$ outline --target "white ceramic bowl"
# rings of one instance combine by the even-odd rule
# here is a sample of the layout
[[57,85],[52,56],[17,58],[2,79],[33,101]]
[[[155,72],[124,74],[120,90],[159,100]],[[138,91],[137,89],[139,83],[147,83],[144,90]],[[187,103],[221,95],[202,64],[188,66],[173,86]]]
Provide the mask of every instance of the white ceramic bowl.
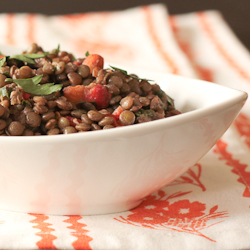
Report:
[[190,79],[172,75],[165,75],[160,84],[163,90],[175,99],[176,107],[185,113],[180,115],[156,121],[108,130],[65,135],[33,137],[0,137],[0,209],[22,212],[63,215],[86,215],[111,213],[124,211],[135,207],[140,204],[143,198],[171,182],[185,172],[210,150],[227,129],[240,111],[247,97],[246,93],[203,81]]

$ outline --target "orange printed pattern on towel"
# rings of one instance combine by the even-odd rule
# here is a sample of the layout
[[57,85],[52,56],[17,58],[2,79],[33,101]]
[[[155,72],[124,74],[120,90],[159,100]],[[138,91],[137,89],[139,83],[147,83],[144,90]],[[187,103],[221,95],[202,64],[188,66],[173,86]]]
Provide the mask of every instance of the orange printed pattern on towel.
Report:
[[158,192],[146,197],[143,201],[137,208],[130,210],[129,214],[118,216],[114,219],[125,224],[138,227],[156,230],[163,230],[187,233],[194,235],[199,236],[211,241],[216,242],[216,240],[210,238],[201,231],[222,222],[222,218],[228,217],[227,211],[218,211],[218,204],[208,209],[206,204],[198,201],[191,201],[187,199],[178,199],[176,202],[176,198],[189,194],[191,192],[178,192],[170,194],[165,193],[162,189]]
[[231,171],[235,174],[239,176],[238,181],[238,182],[242,183],[245,187],[245,189],[243,193],[243,197],[249,197],[250,199],[250,172],[246,172],[247,164],[239,163],[241,162],[237,159],[234,159],[232,154],[227,150],[228,144],[224,142],[221,140],[219,140],[216,144],[216,146],[214,150],[215,153],[219,154],[219,159],[222,160],[226,161],[226,165],[227,165],[233,168],[232,169]]
[[236,127],[238,131],[242,137],[242,138],[248,147],[250,148],[250,118],[245,115],[246,114],[240,113],[234,122],[234,124]]
[[77,250],[83,249],[86,250],[91,250],[90,244],[88,243],[94,239],[90,237],[85,233],[90,232],[82,227],[86,227],[86,225],[82,223],[81,223],[77,221],[83,218],[80,216],[72,215],[71,217],[69,214],[68,219],[64,220],[64,222],[69,223],[72,225],[70,226],[66,227],[75,231],[70,234],[77,238],[77,240],[72,243],[72,246]]
[[221,56],[225,59],[229,66],[235,69],[241,77],[248,81],[250,81],[250,75],[245,72],[235,61],[224,48],[222,44],[220,42],[209,22],[208,16],[207,16],[205,12],[198,12],[197,15],[202,28],[206,33],[214,45]]
[[200,179],[202,170],[202,167],[200,163],[198,163],[196,164],[185,172],[184,174],[169,184],[167,185],[170,186],[171,186],[183,184],[188,184],[200,187],[202,191],[206,191],[206,187],[204,185],[201,181]]
[[159,53],[163,58],[163,59],[167,64],[170,69],[171,69],[171,73],[176,74],[180,73],[179,72],[177,65],[175,63],[172,58],[169,57],[169,56],[164,49],[164,47],[161,43],[160,39],[157,35],[155,31],[155,28],[153,22],[153,16],[152,14],[149,6],[143,6],[142,8],[145,14],[147,26],[149,33],[150,36],[156,48]]
[[38,224],[32,227],[40,230],[40,232],[36,233],[36,235],[41,237],[41,240],[36,243],[39,249],[57,249],[53,243],[54,240],[58,238],[50,233],[53,231],[56,231],[48,226],[51,226],[52,224],[44,222],[50,217],[42,214],[31,214],[31,213],[29,214],[36,217],[36,219],[29,221],[32,223],[36,223]]
[[178,36],[179,28],[178,30],[177,23],[177,17],[173,16],[170,16],[169,21],[174,35],[179,46],[184,53],[190,61],[190,62],[192,65],[192,66],[198,75],[200,79],[208,81],[213,82],[213,71],[207,68],[205,68],[200,65],[196,62],[195,54],[190,45],[187,41],[181,41]]
[[[83,48],[85,48],[92,53],[97,53],[105,55],[112,54],[116,54],[121,53],[121,52],[124,48],[124,46],[120,44],[111,44],[106,42],[100,38],[96,39],[96,41],[88,41],[87,39],[81,38],[79,39],[75,39],[70,42],[75,45],[77,51],[82,52]],[[128,55],[125,57],[129,58],[129,56],[127,56],[132,54],[130,48],[128,48]]]
[[35,15],[33,14],[28,14],[27,17],[27,39],[29,44],[34,43],[35,41],[34,34],[35,36],[35,26],[34,21]]
[[85,31],[79,34],[79,33],[75,34],[73,38],[69,41],[71,45],[75,47],[75,50],[81,52],[85,49],[91,53],[97,53],[102,54],[106,59],[110,55],[114,55],[118,58],[123,58],[129,60],[133,56],[133,52],[129,45],[125,42],[127,41],[121,42],[108,41],[105,39],[105,35],[103,27],[108,26],[108,23],[111,12],[98,12],[96,13],[88,13],[76,14],[64,15],[60,17],[61,22],[66,24],[66,26],[72,30],[79,30],[83,27],[85,27]]
[[7,20],[7,29],[6,27],[7,32],[6,37],[6,41],[8,45],[13,45],[15,44],[13,35],[14,33],[14,14],[8,14],[7,17],[6,22]]

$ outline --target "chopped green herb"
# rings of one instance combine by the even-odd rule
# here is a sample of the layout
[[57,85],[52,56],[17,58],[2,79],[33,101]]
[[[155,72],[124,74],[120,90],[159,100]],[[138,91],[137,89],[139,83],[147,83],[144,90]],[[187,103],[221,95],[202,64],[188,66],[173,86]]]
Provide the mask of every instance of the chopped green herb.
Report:
[[97,103],[94,101],[89,102],[95,106],[97,106]]
[[50,55],[50,53],[45,52],[47,53],[43,53],[37,54],[39,53],[24,54],[11,56],[10,59],[15,59],[31,64],[35,64],[34,58],[35,59],[42,58],[48,55]]
[[154,94],[156,94],[159,98],[160,96],[161,100],[166,99],[169,105],[174,106],[174,100],[166,94],[163,90],[158,90],[160,91],[155,91]]
[[2,67],[6,61],[6,56],[5,56],[1,58],[0,61],[0,67]]
[[153,80],[142,78],[141,78],[128,74],[127,71],[113,66],[109,65],[112,69],[121,71],[123,74],[135,79],[139,80],[152,81],[153,81]]
[[113,66],[109,65],[112,69],[121,71],[122,73],[128,76],[128,75],[127,71]]
[[6,71],[1,73],[7,77],[10,77],[9,71]]
[[150,109],[147,110],[141,109],[137,111],[136,110],[135,115],[138,116],[145,115],[150,117],[154,117],[155,115],[155,111]]
[[[31,78],[34,84],[37,85],[41,82],[43,75],[38,75],[36,76],[32,78]],[[24,80],[25,80],[25,79],[24,78]]]
[[90,54],[88,50],[85,54],[85,55],[87,58]]
[[8,88],[5,86],[1,88],[0,89],[0,94],[2,97],[6,97],[10,98],[10,94],[12,90],[12,88]]
[[59,52],[60,50],[60,45],[59,43],[54,53],[51,54],[55,54]]
[[160,98],[164,96],[166,94],[161,90],[154,92],[156,95],[160,97]]
[[27,53],[18,55],[11,56],[10,59],[15,59],[31,64],[35,64],[34,58],[35,59],[42,58],[48,55],[52,55],[58,53],[60,50],[60,45],[58,45],[58,46],[53,53],[48,52],[42,53],[29,53],[31,54]]
[[173,99],[165,93],[165,95],[167,98],[168,104],[174,107],[174,99]]
[[23,54],[21,55],[15,55],[10,57],[10,59],[14,59],[25,62],[31,64],[35,64],[35,61],[31,58],[25,55],[29,55],[27,54]]
[[72,60],[75,61],[76,59],[76,58],[73,54],[69,54],[72,56]]
[[24,100],[24,98],[21,103],[21,104],[25,106],[29,106],[32,107],[32,105],[28,100]]
[[45,84],[39,84],[41,81],[43,76],[41,75],[39,75],[32,78],[24,79],[16,79],[6,78],[5,81],[10,82],[8,81],[13,82],[17,84],[27,93],[37,95],[48,95],[57,91],[60,91],[62,87],[62,84],[47,83]]
[[42,58],[50,54],[51,53],[45,52],[47,53],[37,53],[23,54],[19,56],[24,56],[30,59],[33,59]]
[[58,53],[59,51],[60,53],[60,44],[58,44],[57,48],[52,50],[52,52],[49,52],[41,53],[41,55],[44,54],[44,56],[49,55],[54,55]]

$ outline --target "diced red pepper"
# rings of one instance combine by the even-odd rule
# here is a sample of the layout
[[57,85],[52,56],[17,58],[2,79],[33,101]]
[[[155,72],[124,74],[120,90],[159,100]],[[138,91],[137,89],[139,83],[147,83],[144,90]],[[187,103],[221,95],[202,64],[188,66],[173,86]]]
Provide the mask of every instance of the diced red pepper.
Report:
[[74,61],[73,64],[80,66],[82,64],[80,62]]
[[115,116],[116,120],[120,120],[119,119],[120,114],[124,111],[122,107],[120,106],[118,106],[113,112],[112,114],[114,118]]
[[31,94],[24,92],[23,91],[22,96],[24,100],[28,100],[30,98]]
[[90,69],[91,74],[94,68],[103,69],[104,61],[103,57],[97,54],[91,54],[87,56],[84,60],[82,64],[87,65]]
[[83,102],[95,102],[97,106],[97,109],[101,109],[106,108],[109,106],[109,102],[111,98],[111,94],[104,85],[98,84],[93,84],[90,86],[79,85],[73,86],[69,86],[65,88],[64,89],[64,95],[67,99],[69,101],[76,104]]
[[109,104],[111,98],[111,94],[104,85],[98,84],[94,87],[89,89],[87,87],[86,89],[86,100],[89,102],[95,102],[97,105],[97,109],[101,109],[106,108],[110,105]]
[[69,86],[65,88],[64,87],[63,93],[64,95],[67,99],[69,101],[76,104],[83,102],[83,101],[85,94],[85,90],[86,86],[82,85],[77,85],[75,86]]
[[112,116],[114,119],[114,123],[112,124],[116,127],[121,126],[125,126],[120,122],[119,118],[120,114],[125,110],[120,106],[119,106],[113,111]]
[[124,126],[120,121],[119,119],[119,115],[117,118],[117,115],[114,115],[110,113],[103,115],[106,117],[107,116],[115,118],[114,119],[113,124],[111,124],[115,127]]
[[119,119],[115,119],[117,118],[112,115],[114,118],[113,126],[116,127],[124,126],[120,121]]
[[75,121],[79,122],[77,123],[82,123],[82,121],[81,120],[71,116],[66,116],[66,117],[69,121],[70,122],[70,126],[74,126],[74,128],[77,124]]

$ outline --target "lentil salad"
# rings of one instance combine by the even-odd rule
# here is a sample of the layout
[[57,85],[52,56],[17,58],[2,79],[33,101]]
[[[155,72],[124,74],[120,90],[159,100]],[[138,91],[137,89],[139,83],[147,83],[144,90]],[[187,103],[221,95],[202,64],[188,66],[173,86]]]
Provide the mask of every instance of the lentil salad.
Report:
[[9,56],[1,55],[0,60],[0,136],[22,136],[66,134],[113,128],[147,122],[180,114],[175,108],[173,99],[160,89],[159,85],[146,79],[142,79],[133,74],[129,74],[124,70],[111,66],[107,69],[103,69],[104,61],[102,55],[86,53],[85,58],[75,58],[71,53],[60,50],[60,46],[50,52],[45,52],[38,44],[34,43],[20,55]]

